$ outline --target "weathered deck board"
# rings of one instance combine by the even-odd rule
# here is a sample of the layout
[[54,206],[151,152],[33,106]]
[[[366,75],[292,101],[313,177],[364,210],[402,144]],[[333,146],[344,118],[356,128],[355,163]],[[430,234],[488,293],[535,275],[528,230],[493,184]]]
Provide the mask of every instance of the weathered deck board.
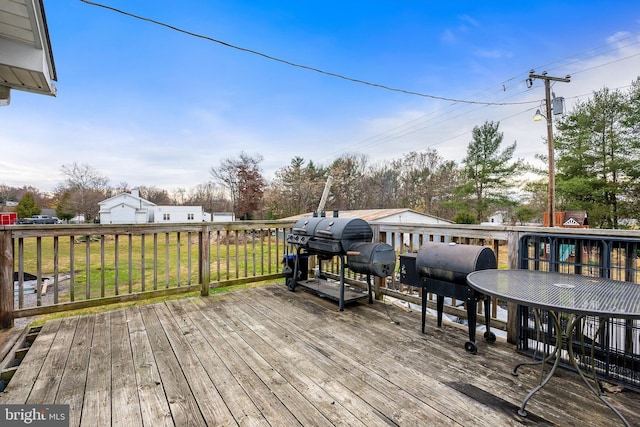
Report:
[[[0,403],[70,403],[72,425],[155,425],[265,426],[272,425],[382,426],[449,425],[459,426],[558,425],[580,425],[601,426],[622,425],[612,412],[597,399],[575,373],[562,370],[527,405],[529,416],[523,419],[516,412],[524,396],[537,382],[539,369],[525,367],[518,378],[511,375],[513,364],[527,359],[505,343],[488,344],[479,339],[477,356],[465,353],[466,329],[453,324],[437,329],[434,319],[428,319],[426,335],[421,333],[419,315],[377,301],[371,306],[365,301],[351,305],[340,313],[335,302],[301,290],[289,292],[284,285],[274,285],[200,298],[181,299],[158,304],[49,321],[44,326],[4,393],[0,393]],[[640,394],[626,392],[608,397],[633,425],[640,425]]]
[[202,426],[206,425],[197,404],[195,397],[191,392],[184,371],[189,368],[181,365],[182,361],[176,357],[176,349],[171,344],[156,312],[156,306],[148,305],[140,308],[154,359],[155,359],[173,419],[177,425]]
[[[110,366],[105,366],[105,371],[110,368],[111,376],[111,421],[113,426],[127,426],[134,427],[142,425],[142,417],[138,394],[139,388],[136,381],[136,372],[132,352],[132,345],[130,339],[126,310],[116,310],[108,313],[110,322],[110,335],[103,334],[110,337]],[[88,418],[84,425],[91,425]],[[88,412],[87,417],[92,416]]]
[[[155,359],[139,308],[134,307],[126,309],[131,347],[131,354],[135,372],[135,380],[138,390],[138,397],[143,425],[164,426],[170,426],[174,424],[168,402],[166,398],[163,386]],[[127,380],[133,381],[133,377]]]
[[[112,394],[112,380],[113,375],[111,363],[112,350],[111,345],[111,339],[110,311],[96,315],[88,344],[91,348],[86,374],[85,396],[82,408],[82,418],[87,423],[91,422],[95,425],[109,425],[112,418],[112,408],[110,402]],[[81,420],[77,419],[78,423],[70,423],[70,425],[80,425]],[[104,328],[106,333],[98,332]]]
[[[314,354],[314,364],[318,364],[319,355],[337,362],[337,366],[329,367],[328,374],[334,373],[338,370],[344,370],[346,386],[357,388],[364,385],[352,383],[351,375],[355,372],[359,372],[359,377],[368,377],[364,387],[371,387],[386,394],[378,401],[378,405],[392,405],[389,410],[400,411],[407,423],[426,423],[438,420],[437,424],[454,423],[465,425],[474,425],[482,420],[493,425],[504,424],[505,419],[492,411],[486,410],[466,396],[455,392],[430,376],[415,369],[413,361],[406,364],[390,363],[384,356],[386,351],[376,347],[375,339],[381,339],[395,347],[397,343],[389,341],[388,336],[378,334],[367,325],[358,330],[357,336],[353,337],[353,331],[344,327],[344,322],[331,318],[323,320],[323,327],[326,331],[321,340],[317,342],[317,331],[307,332],[304,325],[287,324],[286,319],[286,312],[293,309],[278,303],[269,305],[272,312],[266,310],[262,313],[267,316],[277,313],[280,320],[288,330],[295,330],[296,336],[290,340],[289,346],[295,346],[304,341],[315,347],[305,353]],[[357,328],[357,316],[353,316],[348,313],[339,313],[344,318],[349,318],[346,322]],[[231,307],[251,307],[250,300],[243,304],[231,305]],[[429,396],[429,399],[421,399],[421,394]],[[484,417],[477,416],[484,409]],[[264,297],[263,301],[275,302]],[[255,315],[246,316],[247,321]],[[361,338],[370,333],[371,337]],[[388,327],[384,322],[382,327]],[[266,323],[266,319],[259,319]],[[328,323],[333,325],[327,328]]]
[[[65,369],[78,323],[79,319],[78,317],[62,319],[57,333],[47,354],[41,369],[30,393],[25,403],[56,402],[56,397]],[[70,404],[73,402],[64,402]]]
[[59,371],[62,373],[57,391],[55,394],[55,403],[62,403],[70,405],[69,418],[69,426],[75,426],[79,425],[84,401],[88,398],[94,398],[90,390],[86,390],[83,395],[78,395],[77,390],[85,390],[85,386],[87,382],[89,361],[92,347],[92,340],[95,318],[94,316],[84,316],[78,318],[75,331],[66,362],[64,364],[64,369]]
[[180,362],[185,378],[199,408],[204,420],[216,420],[216,425],[223,427],[237,424],[223,400],[217,391],[215,386],[197,355],[193,351],[188,341],[180,328],[179,322],[183,321],[179,318],[174,318],[166,306],[162,305],[155,306],[158,318],[163,326],[176,357]]
[[192,304],[184,304],[173,302],[169,304],[174,317],[180,325],[182,331],[188,341],[194,353],[201,362],[207,374],[212,380],[216,393],[207,393],[206,397],[216,400],[216,404],[226,406],[236,421],[242,426],[269,426],[269,424],[238,381],[238,377],[233,373],[211,345],[217,340],[213,339],[207,339],[208,335],[196,327],[195,321],[202,323],[203,317],[198,309]]
[[207,317],[211,325],[218,330],[222,338],[229,343],[236,353],[236,357],[241,358],[246,364],[269,388],[270,393],[274,395],[301,424],[306,425],[314,424],[318,426],[331,425],[328,419],[308,400],[300,393],[285,379],[281,373],[271,367],[257,350],[244,341],[238,334],[244,326],[236,319],[217,314],[225,306],[220,306],[215,310],[208,310]]
[[26,403],[27,400],[38,377],[61,324],[60,320],[55,322],[49,322],[44,325],[37,338],[11,380],[10,385],[0,396],[0,403],[5,403],[9,404],[16,403]]
[[[236,300],[234,304],[225,305],[224,310],[234,311],[228,315],[244,320],[258,330],[257,334],[266,334],[273,330],[287,338],[278,343],[277,335],[272,338],[273,347],[264,354],[273,354],[285,363],[293,364],[300,369],[306,365],[310,367],[303,372],[308,375],[317,375],[318,366],[325,360],[331,365],[324,367],[325,375],[333,381],[338,381],[348,392],[345,400],[350,400],[357,397],[361,389],[373,389],[377,395],[372,392],[365,394],[359,408],[371,411],[368,406],[389,406],[388,410],[397,412],[399,417],[409,424],[422,424],[430,420],[440,425],[454,423],[436,409],[415,400],[412,396],[383,377],[377,371],[372,370],[353,360],[344,350],[349,350],[346,346],[330,347],[316,341],[315,336],[309,336],[304,333],[304,326],[287,323],[280,327],[274,323],[265,328],[261,323],[268,324],[268,319],[259,317],[256,310],[252,310],[253,302]],[[348,331],[331,328],[327,333],[334,337],[341,334],[348,334]],[[293,346],[294,350],[286,354],[281,350]],[[370,349],[363,349],[366,358]],[[350,341],[359,342],[352,335]],[[357,380],[352,379],[355,372]],[[383,423],[389,420],[378,420]],[[284,311],[290,308],[284,306]],[[276,304],[275,309],[281,308]],[[241,309],[247,312],[242,314]]]

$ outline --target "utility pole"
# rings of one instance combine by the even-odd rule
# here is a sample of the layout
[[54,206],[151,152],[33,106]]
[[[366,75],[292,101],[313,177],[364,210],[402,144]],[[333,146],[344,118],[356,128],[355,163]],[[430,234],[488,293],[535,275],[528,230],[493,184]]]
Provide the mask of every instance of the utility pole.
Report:
[[541,74],[535,74],[535,70],[531,70],[529,76],[528,84],[532,84],[532,79],[540,79],[544,80],[545,90],[546,115],[547,127],[548,157],[548,171],[549,175],[548,188],[548,205],[549,227],[554,227],[555,205],[555,172],[554,153],[553,134],[552,117],[551,98],[550,81],[566,82],[570,82],[570,76],[562,77],[554,77],[548,76],[546,70]]

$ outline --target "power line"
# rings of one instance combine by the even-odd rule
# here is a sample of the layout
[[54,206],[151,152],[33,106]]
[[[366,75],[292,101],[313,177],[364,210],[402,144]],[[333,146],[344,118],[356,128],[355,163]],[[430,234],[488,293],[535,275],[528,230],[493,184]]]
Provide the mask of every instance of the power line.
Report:
[[[457,99],[421,93],[370,82],[363,80],[349,77],[336,73],[296,63],[269,55],[261,52],[231,44],[214,38],[189,31],[149,18],[144,17],[109,6],[86,0],[80,0],[84,3],[112,11],[120,14],[167,28],[187,35],[223,45],[230,48],[262,57],[277,62],[352,82],[400,93],[438,100],[452,102],[447,107],[461,106],[457,104],[469,104],[483,106],[504,106],[537,104],[541,100],[514,102],[491,102]],[[434,126],[433,122],[446,113],[442,108],[441,113],[423,122],[418,121],[432,114],[425,114],[418,118],[392,128],[379,134],[348,145],[352,147],[362,146],[371,147],[404,137]],[[640,42],[636,41],[619,47],[601,52],[602,49],[640,35],[640,33],[635,33],[616,40],[552,62],[536,68],[551,70],[558,68],[548,66],[561,63],[564,68],[594,56],[631,46]],[[490,94],[480,95],[485,98],[492,95],[505,92],[512,81],[519,80],[520,74],[503,81]],[[638,56],[640,53],[598,65],[572,72],[573,75]],[[466,131],[457,135],[426,145],[430,147],[456,138],[471,132]],[[469,113],[464,111],[455,116],[447,115],[445,121],[462,116]],[[528,109],[502,119],[507,120],[532,109]],[[506,98],[512,98],[519,94],[511,94]],[[564,62],[575,57],[574,61],[568,63]],[[492,88],[487,88],[484,92],[488,91]],[[438,121],[439,125],[444,121]]]
[[[446,114],[446,119],[437,122],[437,125],[447,121],[464,115],[477,110],[474,110],[461,113],[453,117],[449,113],[443,112],[422,123],[414,123],[430,115],[430,113],[428,113],[375,135],[351,144],[351,147],[359,146],[368,148],[405,137],[420,131],[430,128],[434,124],[430,124]],[[571,73],[573,75],[578,74],[636,57],[640,55],[640,53],[637,53],[579,70]],[[594,52],[613,43],[613,42],[576,54],[569,56],[563,59],[568,59],[575,58],[585,53]],[[492,93],[504,92],[506,83],[518,79],[518,75],[503,81],[500,85],[500,89]],[[461,134],[428,145],[429,147],[435,145],[451,140],[470,132],[470,130]],[[640,39],[639,41],[620,46],[615,49],[606,50],[606,53],[634,45],[640,43]],[[615,41],[618,43],[629,38],[639,36],[640,32]],[[505,118],[505,120],[531,110],[530,108],[524,111]],[[591,94],[585,94],[567,97],[567,99],[579,98],[581,96],[586,96]],[[623,89],[631,86],[626,84],[625,86],[613,88],[613,90]],[[565,65],[572,65],[580,61],[575,60]],[[564,60],[556,60],[549,64],[556,64]],[[521,93],[515,93],[508,96],[511,98]],[[452,103],[450,107],[454,106],[458,103]],[[420,124],[424,124],[424,126],[417,128]],[[532,103],[540,101],[532,101]]]
[[282,63],[291,66],[311,71],[352,82],[370,86],[390,91],[427,98],[458,103],[499,106],[530,104],[539,101],[533,101],[513,102],[509,103],[503,102],[488,102],[458,99],[427,94],[393,87],[346,76],[336,73],[296,63],[269,55],[258,51],[238,46],[207,36],[186,30],[149,18],[144,17],[109,6],[85,0],[79,0],[83,3],[113,11],[136,19],[148,22],[194,37],[220,44],[227,47],[263,57],[263,58]]

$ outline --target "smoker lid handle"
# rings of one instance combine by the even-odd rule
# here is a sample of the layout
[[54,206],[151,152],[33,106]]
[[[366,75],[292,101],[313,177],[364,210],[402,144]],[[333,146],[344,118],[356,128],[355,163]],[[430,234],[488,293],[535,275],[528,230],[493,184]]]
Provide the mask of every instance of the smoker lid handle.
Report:
[[347,251],[347,255],[350,256],[360,256],[361,254],[361,252],[357,251]]
[[324,230],[316,230],[316,233],[327,236],[331,237],[334,234],[330,231]]
[[304,228],[293,228],[293,231],[296,232],[306,232],[306,229]]

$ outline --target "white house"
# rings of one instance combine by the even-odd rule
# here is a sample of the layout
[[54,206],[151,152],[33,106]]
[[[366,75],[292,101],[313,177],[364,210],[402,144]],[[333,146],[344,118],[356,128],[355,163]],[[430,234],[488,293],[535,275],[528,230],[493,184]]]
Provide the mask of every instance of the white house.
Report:
[[160,223],[174,223],[197,222],[210,221],[211,215],[204,212],[202,206],[155,206],[153,220],[149,222]]
[[154,222],[154,210],[155,204],[140,197],[138,190],[132,190],[131,194],[127,193],[121,193],[105,200],[99,203],[100,209],[99,213],[101,224],[134,224]]
[[133,189],[131,193],[121,193],[99,203],[100,209],[100,223],[105,224],[130,224],[153,223],[178,223],[211,221],[211,214],[204,212],[202,206],[159,206],[154,203],[140,197],[138,190]]
[[493,225],[505,225],[505,220],[507,213],[506,211],[497,211],[492,215],[490,216],[488,222],[483,222],[480,224],[484,226]]

